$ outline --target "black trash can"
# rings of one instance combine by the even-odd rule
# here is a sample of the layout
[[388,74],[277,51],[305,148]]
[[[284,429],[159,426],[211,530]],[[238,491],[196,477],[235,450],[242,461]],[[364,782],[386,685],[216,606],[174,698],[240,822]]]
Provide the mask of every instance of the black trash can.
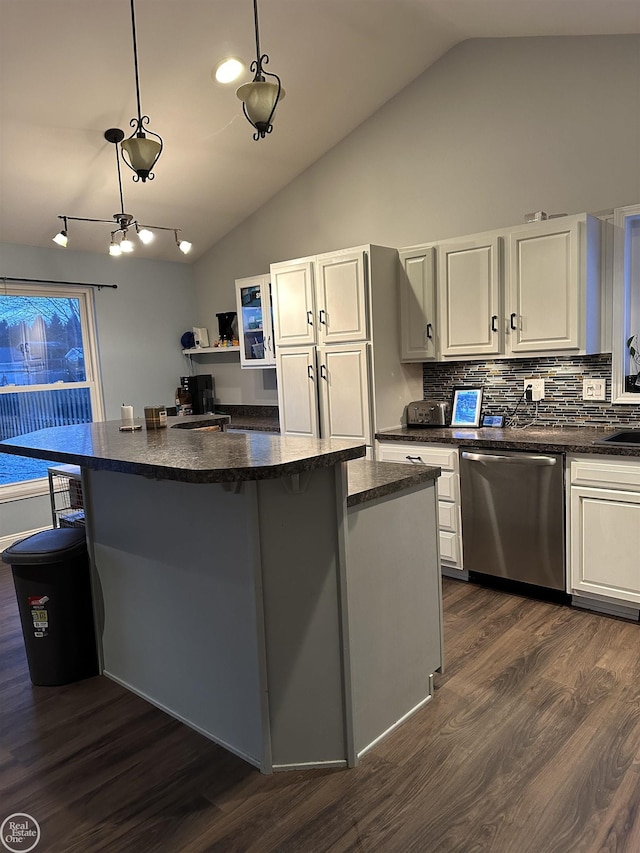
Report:
[[15,543],[2,553],[2,558],[12,569],[31,680],[35,686],[49,686],[66,684],[99,674],[93,612],[89,563],[84,528],[58,528],[40,532]]

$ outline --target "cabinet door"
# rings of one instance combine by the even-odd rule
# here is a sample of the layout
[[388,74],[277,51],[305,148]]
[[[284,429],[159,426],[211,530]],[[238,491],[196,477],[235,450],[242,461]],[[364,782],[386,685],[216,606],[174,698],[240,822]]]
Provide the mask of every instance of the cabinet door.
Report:
[[356,344],[318,348],[318,375],[322,437],[330,437],[361,440],[368,445],[372,444],[372,432],[370,397],[370,344]]
[[318,396],[316,380],[315,346],[301,348],[286,348],[277,350],[278,399],[280,424],[282,434],[319,437]]
[[640,493],[619,490],[579,487],[571,487],[571,520],[570,565],[571,591],[578,593],[583,592],[598,596],[617,599],[633,603],[640,603],[640,562],[638,558],[640,551]]
[[316,263],[315,290],[318,315],[319,343],[324,344],[343,343],[357,341],[364,341],[368,339],[368,296],[367,253],[361,250],[335,253],[318,256]]
[[269,276],[257,276],[236,281],[236,295],[241,368],[256,368],[273,367],[275,363],[275,351],[272,330]]
[[313,259],[271,265],[271,279],[276,346],[299,346],[313,344],[316,339],[316,328],[313,286]]
[[401,330],[401,357],[403,361],[425,361],[435,359],[437,354],[436,321],[435,252],[434,247],[424,247],[417,250],[407,250],[400,253],[401,267],[399,285]]
[[503,339],[500,304],[501,286],[501,240],[498,236],[478,237],[453,241],[439,245],[438,262],[439,338],[441,355],[446,358],[474,355],[498,354],[502,351]]
[[570,350],[579,348],[580,269],[579,254],[579,221],[577,217],[568,217],[510,231],[508,239],[508,302],[509,322],[508,333],[511,352],[529,352],[553,350]]

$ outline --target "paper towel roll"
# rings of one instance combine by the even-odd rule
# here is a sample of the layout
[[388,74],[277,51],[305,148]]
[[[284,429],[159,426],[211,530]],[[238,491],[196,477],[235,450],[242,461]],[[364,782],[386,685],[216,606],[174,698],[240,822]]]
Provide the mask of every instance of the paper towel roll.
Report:
[[132,425],[134,418],[134,411],[133,406],[123,404],[121,407],[121,421],[123,425]]

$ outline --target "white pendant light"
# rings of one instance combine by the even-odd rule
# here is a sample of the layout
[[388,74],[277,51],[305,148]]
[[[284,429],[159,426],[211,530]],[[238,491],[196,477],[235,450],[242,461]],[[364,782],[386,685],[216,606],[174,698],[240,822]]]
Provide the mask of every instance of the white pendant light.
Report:
[[[272,122],[277,104],[286,96],[278,75],[265,71],[264,67],[269,61],[268,55],[260,53],[257,0],[253,0],[256,47],[256,59],[252,63],[250,67],[254,74],[253,81],[240,86],[236,92],[237,96],[243,103],[243,111],[245,116],[255,129],[254,141],[264,137],[273,130]],[[274,79],[276,82],[266,81],[265,75]]]
[[[135,173],[133,180],[145,182],[154,178],[153,168],[162,153],[163,141],[159,135],[145,127],[151,121],[147,115],[142,115],[140,94],[134,0],[130,0],[132,28],[135,79],[137,106],[137,118],[132,118],[129,125],[134,128],[132,135],[121,143],[122,157],[126,165]],[[155,138],[151,139],[147,134]]]

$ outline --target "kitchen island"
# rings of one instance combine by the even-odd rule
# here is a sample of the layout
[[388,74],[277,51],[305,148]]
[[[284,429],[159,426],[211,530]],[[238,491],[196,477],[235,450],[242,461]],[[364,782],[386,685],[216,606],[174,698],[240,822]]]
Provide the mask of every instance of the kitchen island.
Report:
[[116,421],[48,429],[0,442],[1,451],[81,466],[102,672],[266,772],[301,767],[354,766],[364,752],[432,697],[432,673],[442,667],[441,607],[435,485],[440,469],[364,462],[365,446],[350,441],[305,439],[265,433],[230,433],[173,428],[124,434]]

